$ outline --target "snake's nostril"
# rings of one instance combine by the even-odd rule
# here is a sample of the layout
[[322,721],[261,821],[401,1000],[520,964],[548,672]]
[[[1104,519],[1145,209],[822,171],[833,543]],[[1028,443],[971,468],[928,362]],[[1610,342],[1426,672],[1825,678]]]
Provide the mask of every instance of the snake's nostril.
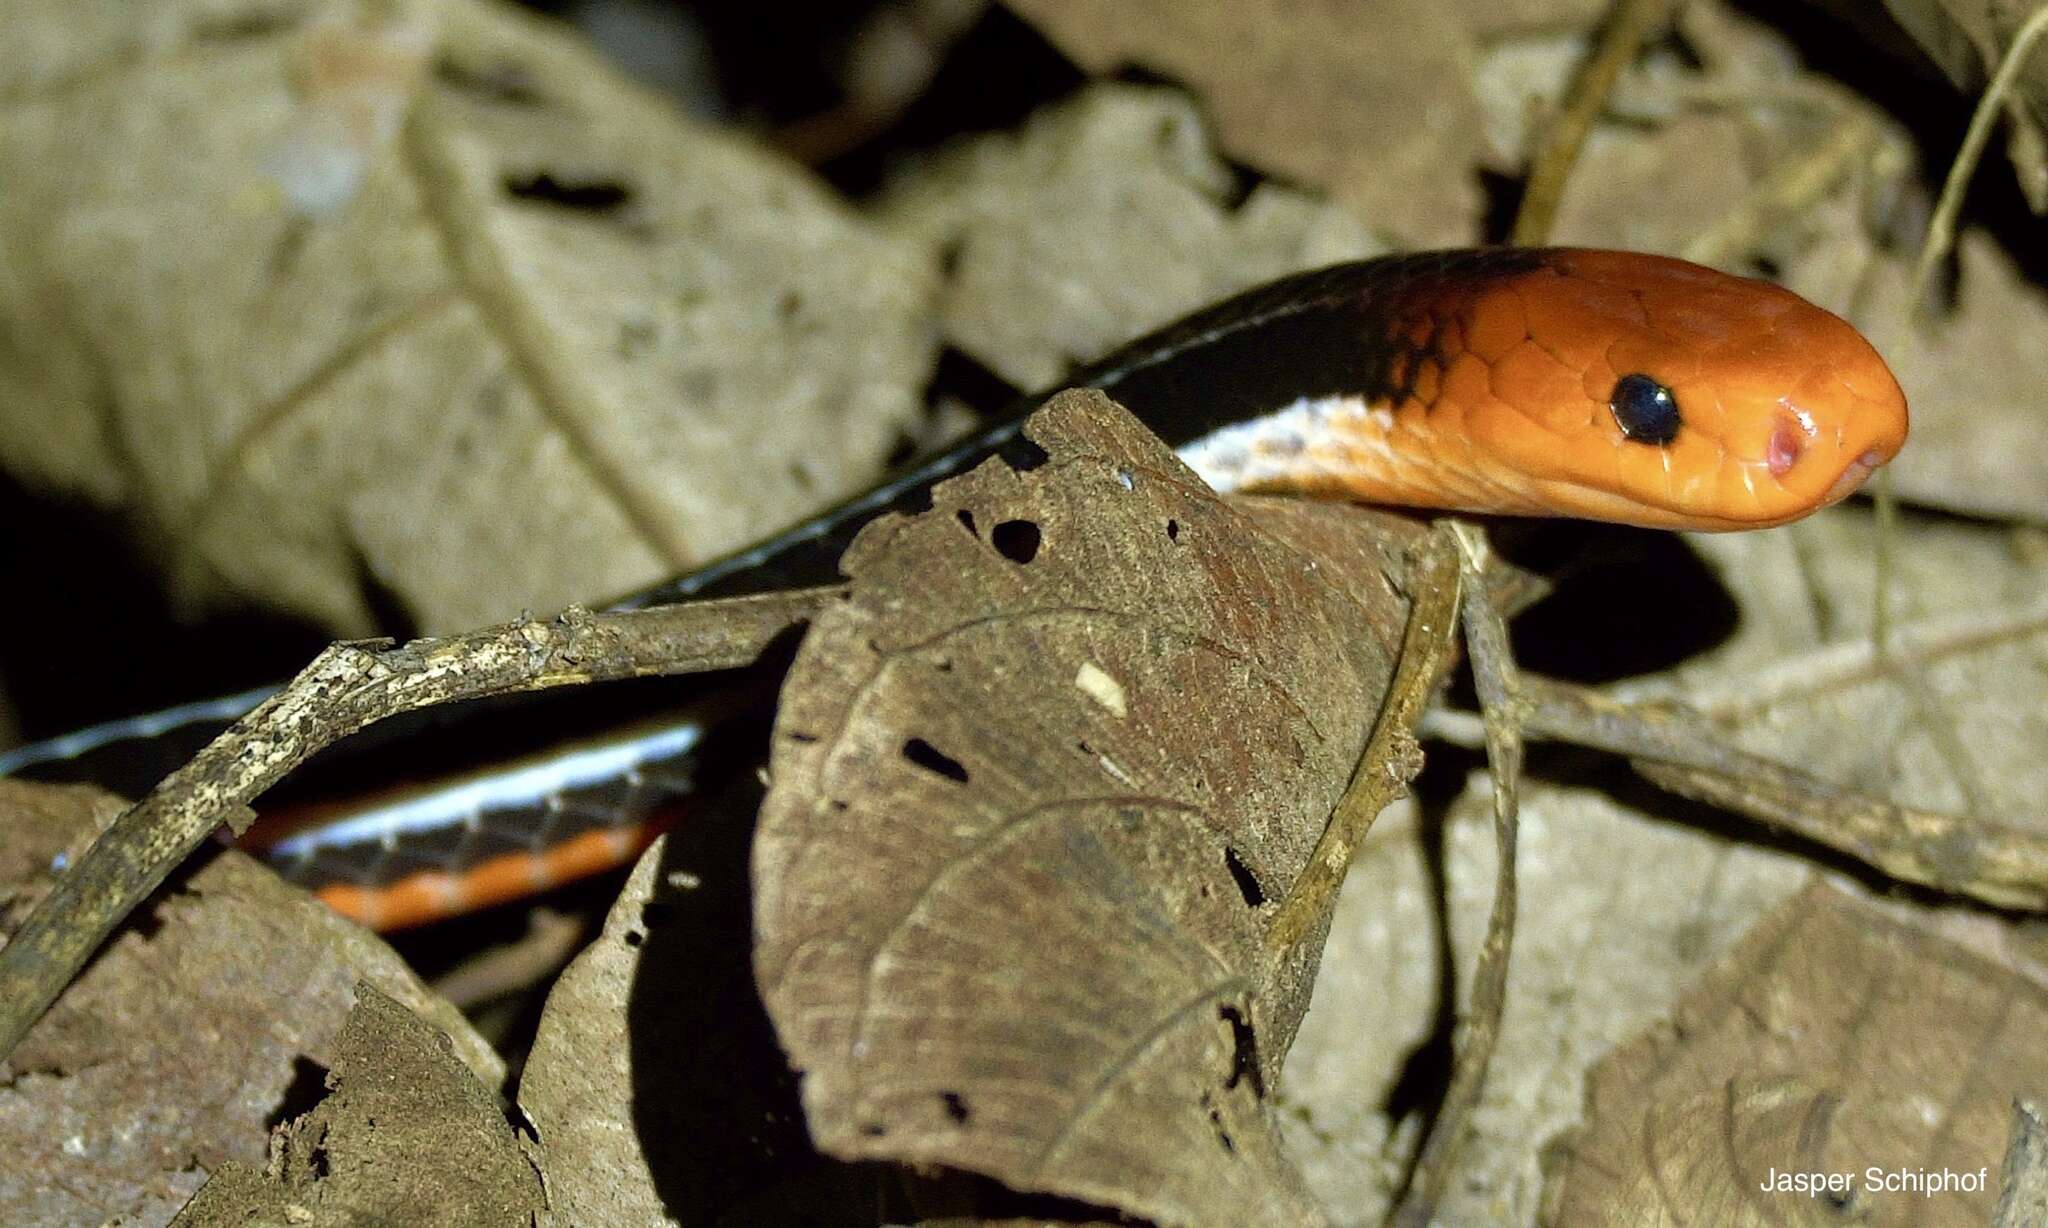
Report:
[[1771,476],[1782,478],[1798,461],[1804,449],[1806,436],[1794,426],[1782,424],[1774,429],[1769,439],[1766,451],[1766,462]]

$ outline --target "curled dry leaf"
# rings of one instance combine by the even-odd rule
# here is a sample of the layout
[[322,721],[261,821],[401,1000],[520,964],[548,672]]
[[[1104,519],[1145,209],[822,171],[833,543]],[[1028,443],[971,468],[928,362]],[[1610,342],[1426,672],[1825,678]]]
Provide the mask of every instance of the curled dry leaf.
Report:
[[[519,1108],[532,1126],[551,1217],[560,1224],[670,1224],[649,1149],[659,1143],[633,1129],[624,1109],[635,1097],[634,1043],[628,1028],[627,1003],[648,934],[645,916],[658,894],[659,865],[664,856],[666,835],[642,856],[608,914],[603,932],[566,968],[551,990],[518,1089]],[[709,996],[705,985],[673,988],[697,998]]]
[[257,1182],[239,1165],[230,1166],[198,1193],[171,1228],[242,1228],[251,1223],[405,1224],[411,1228],[527,1228],[542,1203],[540,1185],[492,1092],[455,1058],[447,1036],[365,981],[338,1039],[326,1098],[299,1119],[280,1127],[266,1182]]
[[[22,479],[132,508],[155,533],[187,595],[229,589],[295,609],[347,634],[371,628],[360,579],[366,569],[433,632],[628,591],[755,537],[869,478],[913,415],[932,355],[925,253],[864,226],[803,172],[731,135],[689,124],[550,24],[488,0],[143,5],[79,22],[77,5],[43,0],[11,8],[0,54],[1,95],[0,346],[0,462]],[[64,43],[58,74],[14,63]]]
[[853,595],[814,624],[785,687],[755,855],[756,968],[771,1018],[799,1071],[811,1134],[828,1154],[982,1172],[1017,1190],[1060,1194],[1165,1224],[1317,1222],[1319,1217],[1276,1139],[1268,1094],[1305,1008],[1327,916],[1299,948],[1269,959],[1264,934],[1346,786],[1379,704],[1402,614],[1388,577],[1398,553],[1357,529],[1359,511],[1278,501],[1244,510],[1219,500],[1128,415],[1095,392],[1056,397],[1029,428],[1047,458],[1023,472],[996,461],[939,488],[928,514],[877,521],[846,555]]
[[[230,1161],[262,1166],[264,1131],[321,1070],[335,1065],[339,1033],[360,980],[369,980],[455,1038],[457,1053],[487,1088],[503,1081],[503,1062],[451,1007],[430,995],[390,948],[231,850],[186,876],[101,953],[0,1068],[0,1202],[13,1223],[163,1223],[211,1171]],[[14,921],[47,889],[50,860],[65,851],[74,857],[124,803],[99,791],[0,781],[0,897]]]
[[[1829,887],[1817,886],[1789,900],[1754,929],[1679,1006],[1672,1020],[1609,1057],[1591,1072],[1587,1127],[1558,1147],[1545,1221],[1562,1225],[1861,1223],[1883,1225],[1984,1223],[1990,1217],[2010,1131],[2012,1098],[2048,1086],[2048,1052],[2037,1042],[2048,1024],[2048,989],[2024,960],[1986,958],[1924,919],[1902,919]],[[1836,1196],[1762,1192],[1771,1170],[1846,1174],[1847,1187]],[[1871,1187],[1870,1169],[1886,1174],[1969,1173],[1975,1188],[1940,1191]]]
[[791,1074],[758,1002],[748,944],[748,855],[759,790],[748,789],[668,833],[643,856],[607,917],[603,932],[561,977],[549,996],[519,1090],[519,1103],[535,1129],[533,1155],[547,1186],[550,1222],[564,1226],[790,1222],[775,1210],[877,1204],[876,1176],[823,1161],[808,1144]]

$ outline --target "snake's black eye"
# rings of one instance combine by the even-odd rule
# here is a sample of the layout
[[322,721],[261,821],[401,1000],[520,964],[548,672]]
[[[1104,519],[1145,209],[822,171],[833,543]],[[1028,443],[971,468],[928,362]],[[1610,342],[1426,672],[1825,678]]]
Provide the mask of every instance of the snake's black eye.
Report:
[[1634,441],[1660,445],[1668,444],[1677,436],[1681,421],[1678,406],[1670,390],[1652,377],[1638,373],[1625,375],[1618,380],[1610,399],[1610,408],[1625,437]]

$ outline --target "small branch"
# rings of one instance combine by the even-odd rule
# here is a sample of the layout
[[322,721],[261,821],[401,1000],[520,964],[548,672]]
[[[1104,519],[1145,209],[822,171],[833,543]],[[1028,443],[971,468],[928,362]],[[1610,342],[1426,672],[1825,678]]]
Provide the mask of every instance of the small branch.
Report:
[[1269,954],[1284,959],[1312,929],[1317,918],[1331,905],[1356,853],[1377,815],[1404,793],[1421,766],[1421,755],[1413,730],[1435,694],[1452,655],[1461,594],[1461,576],[1452,542],[1440,533],[1425,539],[1407,581],[1411,604],[1399,656],[1382,708],[1352,777],[1308,863],[1287,894],[1265,940]]
[[1470,1003],[1459,1026],[1453,1069],[1441,1111],[1418,1156],[1409,1190],[1388,1221],[1397,1228],[1419,1228],[1433,1220],[1468,1134],[1471,1118],[1478,1106],[1502,1025],[1517,909],[1518,789],[1523,758],[1522,723],[1525,718],[1518,671],[1509,644],[1505,621],[1483,581],[1489,551],[1482,533],[1472,526],[1452,520],[1448,530],[1456,539],[1464,585],[1463,623],[1484,725],[1488,759],[1493,775],[1493,805],[1497,860],[1495,894],[1486,932],[1475,963]]
[[1956,223],[1969,182],[1974,174],[1991,131],[1991,127],[2038,40],[2048,31],[2048,5],[2035,10],[2016,32],[1975,110],[1962,144],[1951,166],[1929,225],[1928,234],[1914,269],[1907,299],[1908,314],[1922,309],[1925,293],[1935,267],[1945,259],[1954,244]]
[[1617,0],[1592,55],[1573,82],[1565,107],[1553,118],[1544,135],[1543,147],[1534,159],[1509,240],[1514,245],[1537,245],[1548,242],[1571,170],[1623,67],[1630,62],[1665,12],[1665,0]]
[[829,588],[599,615],[574,608],[552,622],[521,621],[465,635],[394,645],[387,641],[336,644],[323,652],[285,688],[256,708],[116,819],[0,949],[0,1061],[9,1053],[113,930],[215,829],[225,823],[240,833],[251,820],[246,805],[317,751],[388,716],[448,702],[635,676],[683,674],[746,665],[786,628],[806,620],[844,590]]
[[1531,677],[1521,689],[1529,705],[1526,729],[1530,735],[1601,749],[1629,757],[1636,771],[1670,791],[1750,816],[1858,860],[1898,880],[1974,898],[1999,907],[2048,909],[2048,839],[2027,831],[1979,819],[1915,809],[1859,794],[1772,760],[1728,747],[1715,727],[1691,709],[1675,704],[1631,705],[1582,688]]

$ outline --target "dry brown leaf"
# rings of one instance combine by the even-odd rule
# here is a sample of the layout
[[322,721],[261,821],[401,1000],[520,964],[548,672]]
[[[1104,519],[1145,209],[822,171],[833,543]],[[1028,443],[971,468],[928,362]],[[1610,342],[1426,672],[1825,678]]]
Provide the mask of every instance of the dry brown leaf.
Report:
[[[1098,393],[1055,397],[1033,427],[1051,459],[1023,473],[996,461],[938,490],[930,513],[876,522],[847,554],[854,596],[815,623],[784,689],[755,858],[757,969],[771,1016],[798,1069],[812,1135],[828,1154],[958,1168],[1171,1224],[1319,1221],[1275,1136],[1266,1096],[1304,1008],[1321,932],[1275,967],[1261,951],[1264,932],[1342,793],[1377,708],[1398,623],[1383,553],[1360,552],[1354,511],[1277,501],[1250,518],[1209,494],[1161,444]],[[1274,523],[1314,545],[1304,552],[1273,534]]]
[[338,1038],[328,1095],[306,1115],[279,1129],[268,1183],[257,1185],[238,1164],[207,1184],[177,1218],[171,1228],[243,1228],[260,1215],[274,1223],[401,1224],[416,1228],[527,1228],[540,1209],[541,1188],[495,1098],[455,1057],[448,1037],[366,982]]
[[[100,954],[0,1068],[0,1202],[12,1223],[164,1223],[211,1171],[232,1160],[261,1167],[265,1129],[321,1067],[331,1067],[356,982],[366,978],[455,1037],[461,1058],[489,1088],[503,1081],[503,1063],[454,1010],[431,995],[389,948],[238,853],[224,852],[188,876]],[[50,860],[65,849],[73,856],[123,806],[100,791],[0,782],[0,894],[15,920],[47,887]]]
[[1320,186],[1372,226],[1409,246],[1460,245],[1479,240],[1484,202],[1473,168],[1489,162],[1470,66],[1478,48],[1516,31],[1584,26],[1602,7],[1584,0],[1518,0],[1514,3],[1403,0],[1366,6],[1335,6],[1315,0],[1131,0],[1111,5],[1082,0],[1006,0],[1083,68],[1098,75],[1135,64],[1184,84],[1203,100],[1216,122],[1219,144],[1226,154],[1277,178]]
[[683,1222],[668,1214],[649,1157],[650,1141],[633,1128],[628,1107],[634,1099],[634,1041],[629,1033],[626,1007],[648,931],[644,917],[656,894],[665,845],[659,841],[642,855],[608,914],[603,932],[569,965],[553,985],[519,1083],[518,1105],[535,1132],[536,1163],[544,1177],[550,1222],[557,1224],[673,1225]]
[[[1874,1225],[1973,1224],[1988,1220],[2009,1132],[2012,1100],[2048,1088],[2048,1052],[2038,1042],[2048,1024],[2048,992],[2037,976],[1959,945],[1925,922],[1897,919],[1828,887],[1817,887],[1792,899],[1766,919],[1681,1003],[1671,1022],[1619,1051],[1592,1072],[1586,1130],[1563,1144],[1548,1199],[1547,1222],[1572,1225],[1867,1223]],[[1844,1174],[1846,1189],[1818,1196],[1762,1192],[1771,1171]],[[1887,1176],[1946,1171],[1970,1176],[1975,1189],[1928,1192],[1871,1185],[1870,1168]]]
[[878,212],[882,221],[926,246],[950,252],[939,317],[948,341],[1022,388],[1052,387],[1065,372],[1166,321],[1246,287],[1303,268],[1376,254],[1384,250],[1355,217],[1335,206],[1269,183],[1233,205],[1234,175],[1216,154],[1195,106],[1180,91],[1102,84],[1030,118],[1016,133],[974,137],[896,175]]
[[[1525,781],[1521,794],[1520,909],[1503,1028],[1460,1173],[1439,1213],[1439,1223],[1530,1224],[1541,1187],[1536,1154],[1545,1140],[1579,1119],[1584,1071],[1610,1049],[1647,1027],[1757,916],[1796,890],[1809,871],[1799,859],[1648,817],[1596,792]],[[1453,807],[1441,835],[1403,806],[1383,817],[1354,867],[1332,926],[1323,971],[1284,1079],[1286,1137],[1319,1197],[1353,1223],[1371,1223],[1386,1211],[1419,1140],[1415,1110],[1449,1038],[1440,1032],[1446,941],[1457,972],[1457,1002],[1466,1001],[1465,971],[1484,931],[1495,866],[1488,788],[1480,781]]]
[[[1567,184],[1551,241],[1680,254],[1742,212],[1767,178],[1807,155],[1844,123],[1878,124],[1876,108],[1858,103],[1842,91],[1821,92],[1821,78],[1803,69],[1791,45],[1780,32],[1721,3],[1705,2],[1678,6],[1672,18],[1685,39],[1686,57],[1670,46],[1654,45],[1621,77],[1605,121],[1596,125]],[[1787,246],[1786,237],[1766,231],[1750,240],[1773,240],[1773,248]],[[1562,94],[1569,78],[1561,75],[1543,93]],[[1516,45],[1510,42],[1492,53],[1500,58]]]
[[[487,0],[331,1],[287,10],[257,2],[144,5],[73,28],[77,6],[49,0],[11,10],[0,52],[1,122],[0,336],[0,463],[25,480],[129,506],[153,529],[187,595],[232,588],[360,633],[372,623],[358,587],[365,566],[431,630],[456,629],[625,591],[740,544],[869,479],[917,405],[931,358],[929,262],[918,248],[874,233],[795,167],[730,135],[689,124],[548,23]],[[17,62],[61,45],[60,69]]]

